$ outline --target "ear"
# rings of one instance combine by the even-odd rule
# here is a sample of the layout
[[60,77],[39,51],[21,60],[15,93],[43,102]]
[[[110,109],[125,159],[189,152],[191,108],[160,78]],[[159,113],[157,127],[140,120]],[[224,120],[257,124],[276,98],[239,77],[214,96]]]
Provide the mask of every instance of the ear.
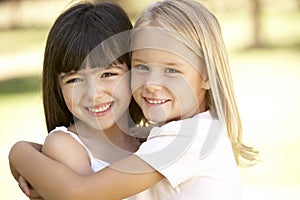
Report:
[[207,78],[205,81],[204,79],[201,87],[202,88],[206,90],[208,90],[212,87],[210,87],[210,82]]

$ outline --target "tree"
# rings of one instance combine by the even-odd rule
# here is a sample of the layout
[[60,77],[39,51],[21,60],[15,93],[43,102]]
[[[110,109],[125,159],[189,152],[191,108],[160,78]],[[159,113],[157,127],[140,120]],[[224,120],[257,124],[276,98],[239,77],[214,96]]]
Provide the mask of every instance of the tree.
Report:
[[263,45],[262,41],[261,28],[261,19],[262,11],[261,0],[250,0],[251,4],[251,15],[253,23],[253,39],[251,47],[256,48],[262,47]]

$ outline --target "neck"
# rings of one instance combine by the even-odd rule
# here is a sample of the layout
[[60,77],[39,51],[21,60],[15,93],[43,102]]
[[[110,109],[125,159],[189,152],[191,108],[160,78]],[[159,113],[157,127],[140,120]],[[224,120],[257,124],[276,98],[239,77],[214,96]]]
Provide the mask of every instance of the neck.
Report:
[[[91,146],[99,146],[104,147],[101,149],[112,148],[119,151],[126,151],[132,152],[136,151],[139,145],[134,137],[130,136],[128,121],[128,117],[127,116],[123,116],[118,122],[113,124],[110,128],[102,130],[100,129],[96,129],[80,121],[77,121],[74,127],[75,131],[84,141],[88,147]],[[93,145],[90,144],[95,144]]]

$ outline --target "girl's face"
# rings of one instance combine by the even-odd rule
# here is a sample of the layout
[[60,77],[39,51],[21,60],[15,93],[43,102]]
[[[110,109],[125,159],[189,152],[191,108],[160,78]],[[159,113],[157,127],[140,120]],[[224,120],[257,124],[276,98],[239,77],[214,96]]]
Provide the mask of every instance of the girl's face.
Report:
[[128,68],[126,64],[121,64],[116,62],[107,68],[86,68],[79,71],[73,71],[66,73],[60,73],[60,83],[63,96],[66,104],[71,113],[78,119],[93,129],[102,130],[108,129],[115,125],[115,123],[122,119],[126,119],[126,115],[131,98],[131,91],[129,85],[130,78],[128,74]]
[[[132,52],[132,74],[131,85],[134,97],[136,101],[142,109],[146,118],[153,122],[164,123],[174,120],[182,119],[191,117],[200,112],[205,111],[205,102],[204,102],[207,86],[195,65],[199,68],[202,63],[199,59],[195,57],[196,60],[189,62],[186,60],[184,55],[179,56],[172,51],[150,48],[140,48]],[[191,55],[190,49],[188,54]]]

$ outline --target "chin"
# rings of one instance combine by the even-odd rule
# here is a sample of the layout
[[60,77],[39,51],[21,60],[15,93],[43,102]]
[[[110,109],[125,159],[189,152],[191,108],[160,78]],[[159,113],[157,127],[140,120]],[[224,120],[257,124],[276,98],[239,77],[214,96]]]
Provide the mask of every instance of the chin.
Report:
[[146,117],[151,123],[163,125],[163,124],[167,123],[167,120],[165,119],[154,117]]

